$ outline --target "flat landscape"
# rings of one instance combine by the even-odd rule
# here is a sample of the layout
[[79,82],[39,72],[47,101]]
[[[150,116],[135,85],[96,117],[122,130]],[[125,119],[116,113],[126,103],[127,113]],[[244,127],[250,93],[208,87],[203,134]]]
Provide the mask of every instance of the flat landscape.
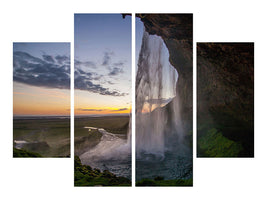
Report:
[[[105,186],[130,186],[131,182],[129,177],[125,178],[125,172],[130,174],[131,168],[131,161],[130,157],[124,158],[122,161],[121,159],[124,154],[124,151],[117,154],[119,150],[122,140],[126,145],[129,122],[129,116],[103,116],[99,117],[83,116],[76,116],[74,125],[75,129],[75,173],[74,171],[75,186],[94,186],[98,185]],[[106,153],[112,153],[112,159],[110,160],[105,158]],[[97,161],[91,158],[100,156]],[[114,151],[114,144],[117,149],[118,151]],[[89,157],[83,155],[85,152]],[[97,165],[94,168],[91,164]],[[83,163],[79,157],[83,158]],[[117,153],[114,156],[112,152]],[[94,149],[94,152],[90,151]],[[112,172],[116,172],[116,175]]]
[[127,134],[129,122],[129,116],[105,116],[99,117],[81,116],[77,116],[76,115],[74,124],[75,130],[75,155],[80,155],[95,146],[99,143],[102,136],[102,134],[96,129],[92,129],[86,128],[84,127],[89,127],[102,128],[109,132],[116,134],[123,138],[127,139]]
[[[70,118],[66,117],[32,117],[24,118],[13,118],[13,147],[17,149],[21,149],[25,150],[29,152],[36,153],[40,154],[43,157],[70,157]],[[20,157],[17,153],[16,156],[14,150],[14,157]]]

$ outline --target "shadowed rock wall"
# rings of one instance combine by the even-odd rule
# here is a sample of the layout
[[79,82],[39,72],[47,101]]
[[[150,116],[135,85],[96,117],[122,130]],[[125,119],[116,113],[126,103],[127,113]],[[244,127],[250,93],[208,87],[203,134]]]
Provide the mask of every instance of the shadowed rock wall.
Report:
[[[197,100],[198,110],[197,114],[198,124],[198,128],[204,125],[210,128],[215,128],[222,132],[223,135],[229,139],[241,143],[244,149],[240,152],[239,156],[250,157],[254,155],[254,43],[198,43],[197,48]],[[206,131],[198,130],[198,137],[201,137]]]

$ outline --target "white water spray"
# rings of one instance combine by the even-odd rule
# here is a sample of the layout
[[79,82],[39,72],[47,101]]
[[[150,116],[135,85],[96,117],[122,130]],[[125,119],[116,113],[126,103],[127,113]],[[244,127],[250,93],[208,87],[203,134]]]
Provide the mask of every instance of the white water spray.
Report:
[[130,150],[127,144],[126,140],[121,138],[115,134],[107,132],[107,131],[101,128],[97,129],[102,135],[101,140],[95,147],[88,151],[84,153],[80,156],[82,160],[85,160],[89,163],[87,164],[92,163],[96,161],[103,160],[108,160],[112,159],[115,160],[126,159],[124,158],[130,155]]
[[[170,144],[169,141],[176,140],[176,142],[182,138],[183,130],[181,123],[178,94],[176,94],[176,83],[178,79],[178,74],[174,67],[169,62],[169,53],[161,37],[154,35],[150,35],[144,30],[142,45],[139,57],[136,81],[136,144],[137,158],[140,158],[145,155],[153,155],[162,159],[164,158],[164,152],[170,148]],[[167,104],[171,104],[168,106],[169,110],[165,109]]]
[[102,135],[101,140],[95,147],[79,156],[83,164],[89,165],[94,168],[97,168],[101,170],[108,170],[113,173],[119,176],[123,176],[129,178],[131,177],[131,149],[125,138],[121,137],[117,134],[115,134],[108,132],[102,128],[86,127],[87,128],[91,128],[97,129]]

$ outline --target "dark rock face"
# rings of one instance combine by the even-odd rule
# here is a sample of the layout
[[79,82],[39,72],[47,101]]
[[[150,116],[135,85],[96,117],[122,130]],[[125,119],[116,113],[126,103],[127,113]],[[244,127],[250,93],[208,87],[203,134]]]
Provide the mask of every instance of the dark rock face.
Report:
[[[204,125],[210,128],[215,128],[221,131],[224,136],[229,139],[242,144],[243,149],[238,156],[249,157],[254,157],[254,43],[198,43],[197,48],[197,111],[198,127],[202,127]],[[198,137],[204,135],[206,131],[198,130]]]
[[182,40],[190,40],[192,45],[192,31],[193,33],[192,26],[192,14],[137,14],[136,16],[140,18],[144,24],[145,27],[148,32],[153,35],[155,34],[164,38]]
[[[185,126],[186,131],[192,130],[192,114],[193,108],[192,104],[193,92],[192,88],[193,68],[193,53],[192,48],[193,40],[193,25],[193,14],[138,14],[135,16],[139,17],[144,24],[146,31],[150,34],[155,34],[162,37],[169,51],[170,56],[169,60],[171,64],[175,67],[179,74],[179,79],[176,86],[176,93],[179,94],[180,100],[181,116]],[[168,104],[167,107],[168,110]]]

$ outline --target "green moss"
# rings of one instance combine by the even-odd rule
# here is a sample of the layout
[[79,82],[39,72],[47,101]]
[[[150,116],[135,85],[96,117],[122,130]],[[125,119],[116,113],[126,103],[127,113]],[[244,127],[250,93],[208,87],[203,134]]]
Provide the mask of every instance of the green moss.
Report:
[[158,180],[156,177],[154,180],[150,179],[143,179],[140,181],[136,182],[136,186],[192,186],[193,184],[193,180],[191,179],[187,179],[183,180],[185,179],[169,180]]
[[237,157],[242,150],[242,146],[240,143],[230,140],[223,136],[223,134],[216,129],[212,128],[198,138],[198,155],[202,157]]
[[42,157],[40,154],[33,152],[28,151],[23,149],[19,149],[13,148],[13,155],[14,159],[16,157]]
[[109,170],[105,170],[102,172],[98,169],[92,169],[90,166],[86,165],[82,165],[82,164],[78,156],[75,156],[74,161],[74,166],[75,170],[74,175],[74,185],[77,186],[130,186],[132,182],[128,179],[124,177],[118,177],[114,174],[108,171]]

